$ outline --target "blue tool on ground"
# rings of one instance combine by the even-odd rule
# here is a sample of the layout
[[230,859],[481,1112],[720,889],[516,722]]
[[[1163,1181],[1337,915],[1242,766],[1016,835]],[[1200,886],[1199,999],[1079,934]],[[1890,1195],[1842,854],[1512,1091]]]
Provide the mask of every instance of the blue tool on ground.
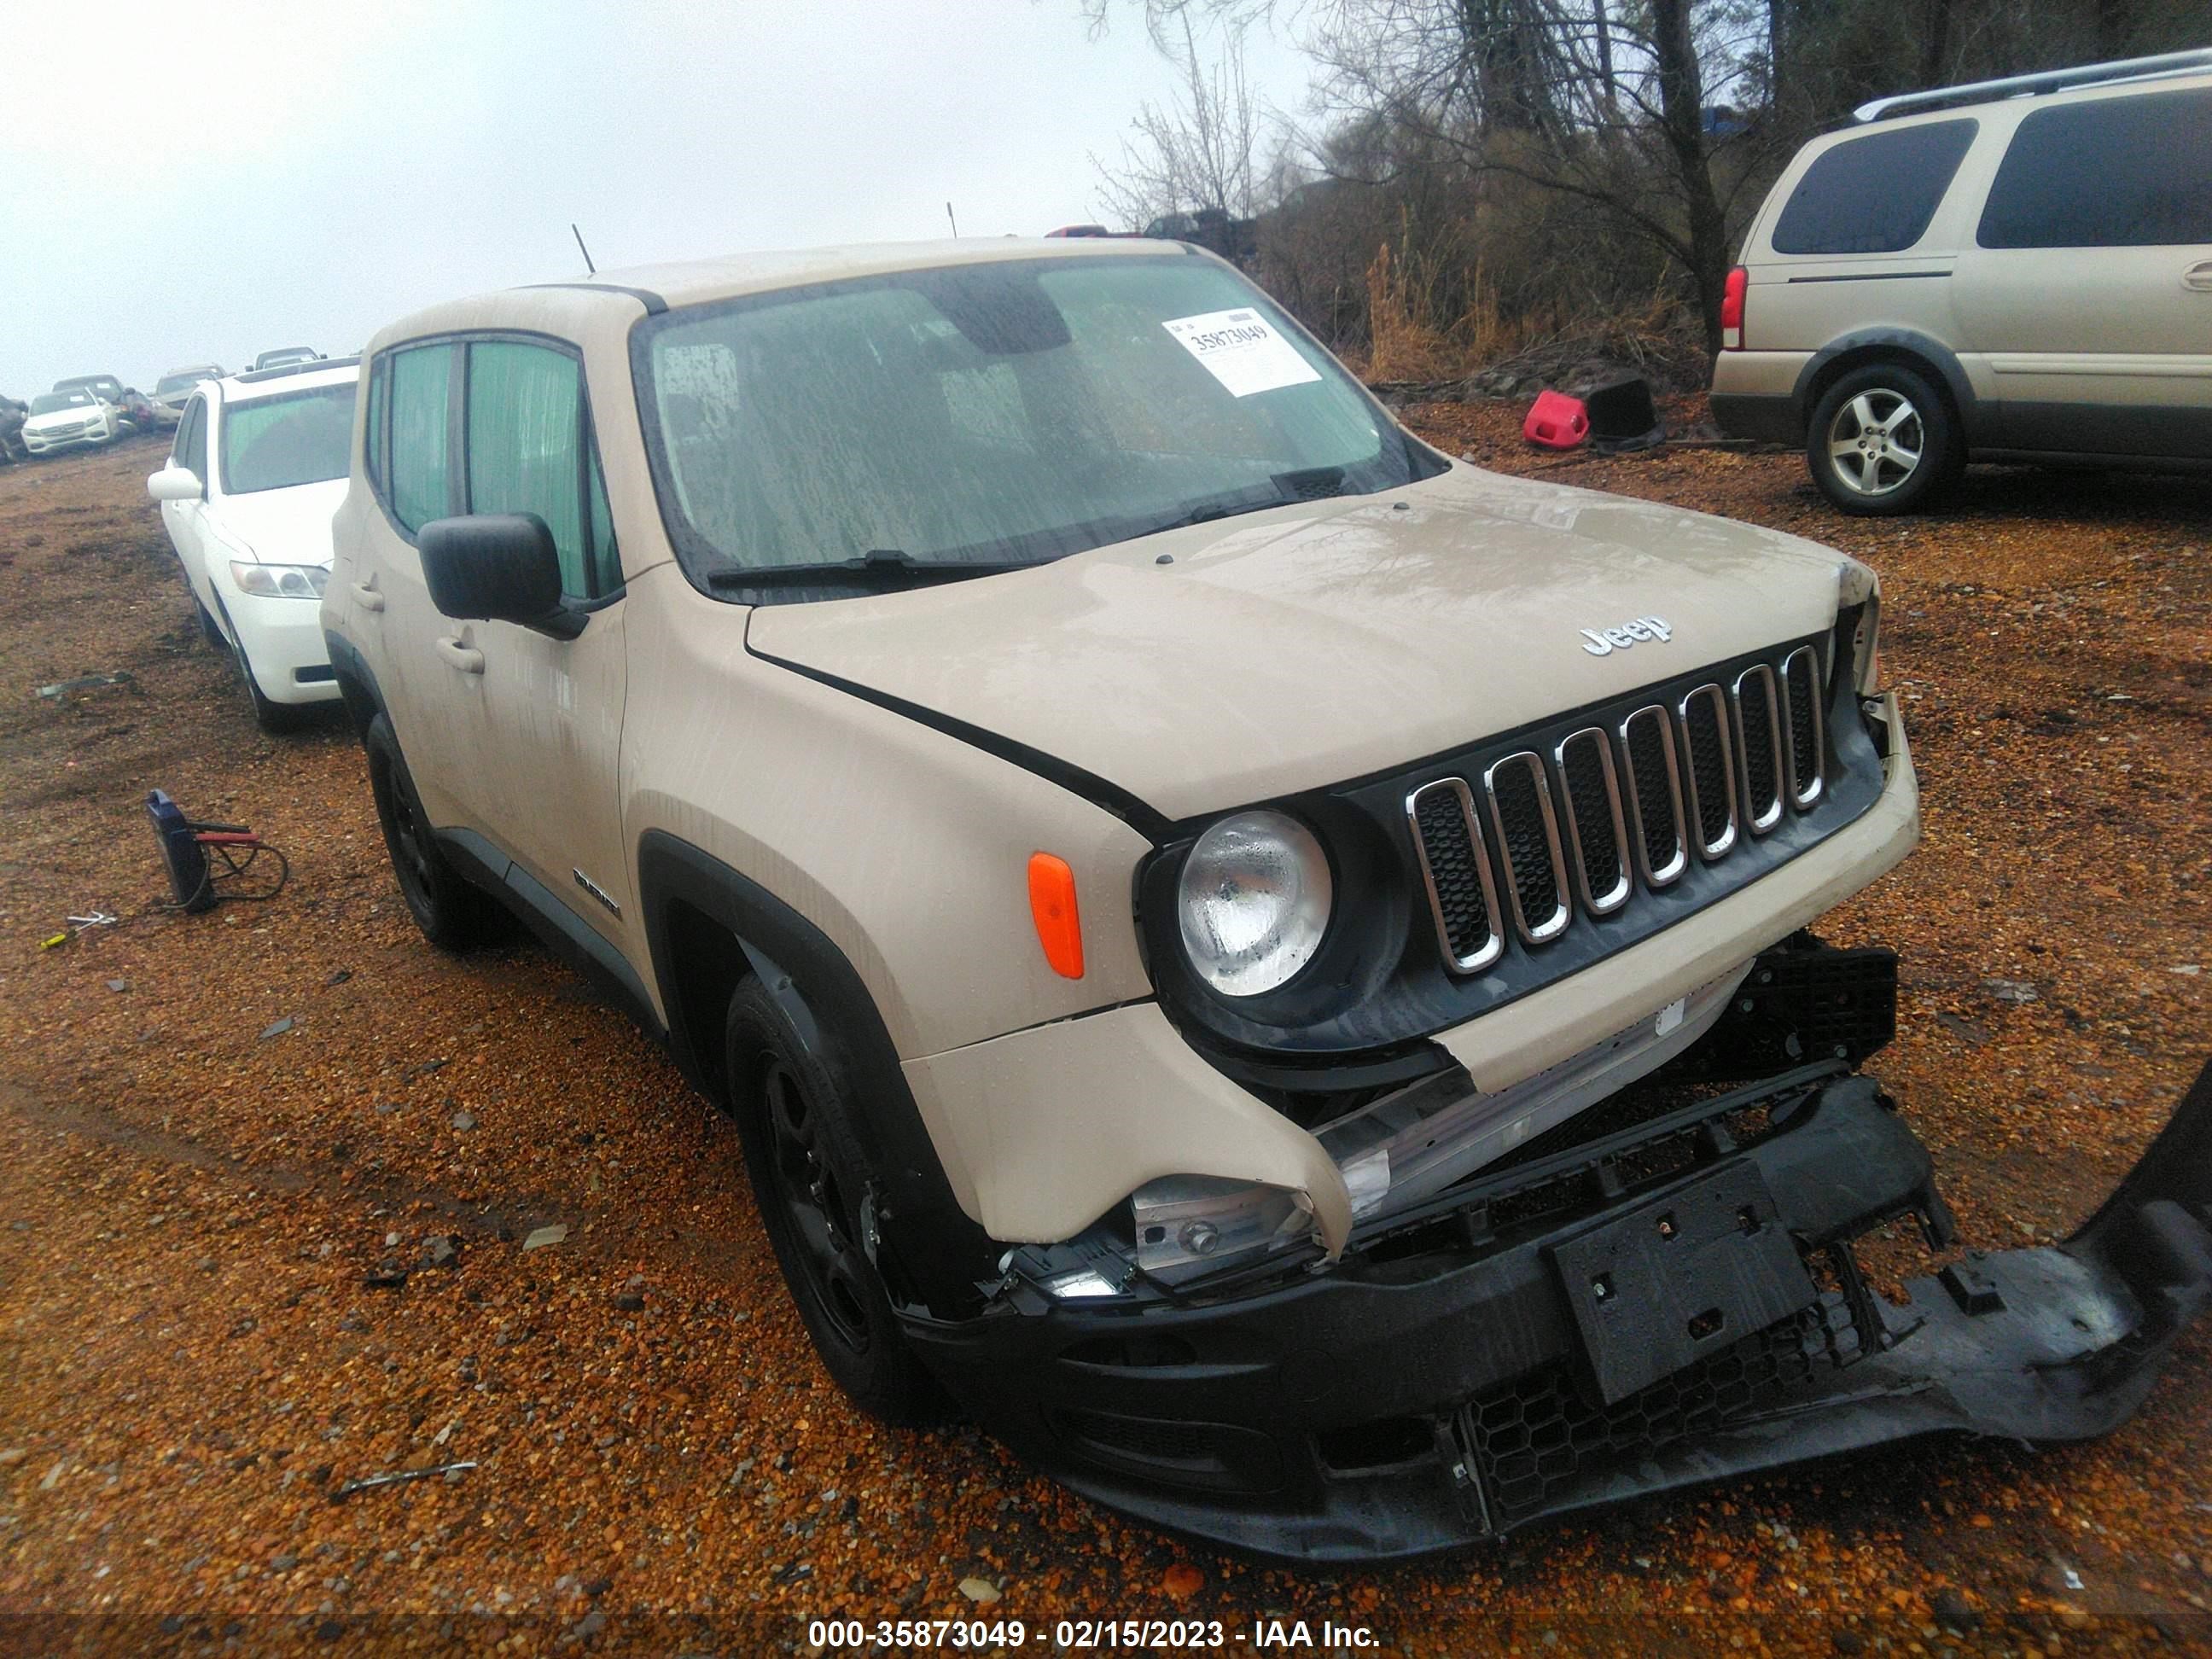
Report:
[[[225,899],[261,900],[275,896],[289,879],[289,863],[280,851],[266,844],[246,825],[190,820],[167,793],[157,788],[149,792],[146,805],[178,908],[192,915],[210,910]],[[263,890],[243,890],[229,884],[242,877],[264,852],[276,861],[276,881]]]

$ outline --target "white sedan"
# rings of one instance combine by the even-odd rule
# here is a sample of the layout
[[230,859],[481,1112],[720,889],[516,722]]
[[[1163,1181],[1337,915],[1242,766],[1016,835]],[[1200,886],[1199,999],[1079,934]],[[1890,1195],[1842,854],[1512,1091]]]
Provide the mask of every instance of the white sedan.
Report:
[[202,384],[184,406],[168,462],[148,481],[197,602],[201,626],[211,641],[232,653],[264,731],[294,730],[312,706],[338,696],[320,626],[319,606],[331,558],[331,519],[346,493],[358,362],[349,358],[246,374]]
[[52,454],[79,447],[100,447],[113,441],[121,430],[122,414],[118,407],[88,388],[79,387],[38,395],[32,400],[21,436],[31,455]]

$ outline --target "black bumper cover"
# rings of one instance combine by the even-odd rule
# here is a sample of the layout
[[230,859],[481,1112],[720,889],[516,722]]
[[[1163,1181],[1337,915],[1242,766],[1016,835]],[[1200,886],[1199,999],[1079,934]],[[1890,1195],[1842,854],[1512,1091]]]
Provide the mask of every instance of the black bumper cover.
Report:
[[[1049,1301],[1021,1285],[967,1322],[910,1322],[909,1334],[957,1395],[1014,1450],[1082,1494],[1158,1526],[1276,1558],[1346,1562],[1410,1556],[1494,1535],[1540,1517],[1941,1431],[2064,1442],[2109,1431],[2141,1404],[2170,1345],[2212,1289],[2212,1065],[2206,1067],[2166,1127],[2103,1207],[2063,1245],[1963,1256],[1895,1305],[1867,1287],[1848,1242],[1892,1218],[1916,1215],[1936,1243],[1950,1237],[1926,1152],[1869,1079],[1815,1068],[1685,1110],[1473,1187],[1419,1220],[1363,1231],[1334,1268],[1128,1309]],[[1718,1194],[1751,1232],[1778,1221],[1809,1272],[1795,1311],[1753,1331],[1714,1335],[1679,1368],[1635,1384],[1642,1344],[1584,1336],[1590,1310],[1576,1306],[1594,1241],[1664,1256],[1648,1239]],[[1681,1313],[1710,1298],[1740,1313],[1775,1307],[1762,1269],[1722,1246],[1727,1264],[1688,1288],[1626,1274],[1615,1309],[1668,1353],[1683,1346]]]

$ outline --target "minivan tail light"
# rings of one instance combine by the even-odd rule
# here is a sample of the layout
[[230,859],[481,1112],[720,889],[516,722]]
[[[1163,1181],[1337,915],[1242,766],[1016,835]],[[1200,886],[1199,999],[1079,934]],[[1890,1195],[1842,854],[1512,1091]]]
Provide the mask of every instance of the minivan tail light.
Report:
[[1749,275],[1744,266],[1732,268],[1727,274],[1720,310],[1720,319],[1723,349],[1741,349],[1744,346],[1744,320]]

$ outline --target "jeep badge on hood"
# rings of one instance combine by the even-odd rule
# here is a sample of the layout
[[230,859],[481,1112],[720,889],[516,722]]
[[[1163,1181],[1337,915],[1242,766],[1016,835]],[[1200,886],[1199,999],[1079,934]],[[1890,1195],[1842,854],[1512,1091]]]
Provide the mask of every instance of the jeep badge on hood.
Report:
[[1666,641],[1671,639],[1671,629],[1662,617],[1643,617],[1633,619],[1626,624],[1601,630],[1579,629],[1587,642],[1583,648],[1594,656],[1606,656],[1617,649],[1629,649],[1640,641]]

